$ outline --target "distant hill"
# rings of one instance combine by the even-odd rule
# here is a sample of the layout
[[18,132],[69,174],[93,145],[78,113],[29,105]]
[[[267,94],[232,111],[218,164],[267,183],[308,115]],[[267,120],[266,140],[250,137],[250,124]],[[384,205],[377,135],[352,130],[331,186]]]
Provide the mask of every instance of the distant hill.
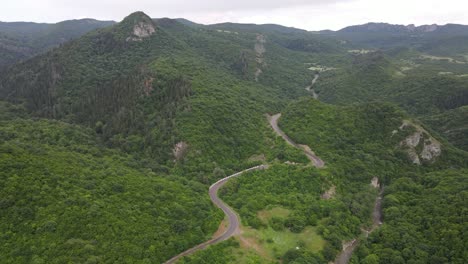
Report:
[[[236,238],[216,245],[225,248],[224,252],[211,247],[198,253],[204,256],[182,260],[187,263],[325,263],[333,260],[346,241],[360,240],[351,263],[463,263],[464,243],[461,209],[466,183],[467,149],[468,61],[462,26],[451,26],[441,29],[421,28],[417,34],[407,33],[407,27],[378,24],[341,31],[312,32],[283,26],[227,23],[212,25],[201,25],[182,19],[154,19],[142,12],[134,12],[118,23],[83,20],[51,25],[24,23],[4,24],[2,43],[8,43],[9,52],[0,53],[6,58],[15,48],[21,56],[11,57],[10,66],[0,69],[0,147],[0,234],[1,254],[7,263],[127,263],[160,263],[211,237],[222,218],[222,212],[211,205],[207,192],[210,185],[220,179],[256,165],[269,164],[269,169],[230,180],[219,194],[241,216],[246,241]],[[302,150],[289,145],[271,129],[266,116],[282,112],[279,127],[295,142],[309,146],[327,165],[320,169],[309,166]],[[361,232],[374,224],[371,216],[377,196],[382,196],[383,224],[368,236]]]
[[[435,50],[446,44],[458,47],[454,50],[441,52],[437,54],[452,55],[467,51],[461,47],[460,41],[465,41],[468,36],[468,25],[451,24],[443,25],[435,25],[437,24],[419,26],[411,25],[397,25],[385,23],[366,23],[368,24],[350,26],[337,31],[321,31],[321,34],[334,36],[347,41],[357,46],[363,46],[371,48],[389,48],[401,46],[409,46],[425,51],[430,47]],[[440,47],[433,48],[436,44]]]
[[[190,27],[171,19],[152,19],[142,12],[132,14],[116,25],[96,30],[69,42],[50,52],[15,65],[4,72],[0,78],[0,98],[17,103],[22,102],[33,115],[63,120],[100,129],[107,143],[134,153],[146,153],[156,167],[173,166],[173,150],[179,142],[190,145],[188,155],[196,156],[188,162],[197,168],[201,165],[210,172],[220,164],[233,168],[248,162],[249,157],[271,151],[265,143],[265,133],[270,133],[269,128],[255,125],[265,120],[263,114],[285,103],[287,99],[308,95],[304,88],[314,77],[304,64],[310,60],[296,47],[288,47],[277,40],[281,35],[256,32],[231,29],[231,33],[209,27],[200,29]],[[305,47],[329,47],[320,40],[303,36]]]
[[468,35],[468,25],[451,24],[441,25],[436,24],[416,26],[412,24],[408,25],[402,25],[383,23],[366,23],[368,24],[358,25],[346,27],[336,32],[345,33],[386,33],[411,34],[461,34]]
[[0,67],[8,66],[20,60],[26,59],[38,54],[42,53],[70,40],[78,37],[92,30],[109,26],[116,22],[110,21],[100,21],[92,19],[81,19],[79,20],[70,20],[52,24],[25,22],[0,22]]

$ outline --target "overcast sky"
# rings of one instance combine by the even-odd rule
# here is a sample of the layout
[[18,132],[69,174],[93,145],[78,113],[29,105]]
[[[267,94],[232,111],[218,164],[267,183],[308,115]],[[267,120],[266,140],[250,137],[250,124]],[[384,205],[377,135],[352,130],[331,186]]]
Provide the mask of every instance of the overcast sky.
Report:
[[200,23],[207,24],[223,22],[254,23],[272,23],[312,30],[331,29],[335,30],[350,25],[362,24],[368,22],[386,22],[396,24],[442,24],[451,23],[468,24],[468,0],[312,0],[196,0],[50,0],[1,0],[0,9],[0,21],[15,21],[56,22],[70,19],[85,18],[91,18],[120,21],[127,15],[135,11],[143,11],[153,18],[166,17],[176,18],[181,17]]

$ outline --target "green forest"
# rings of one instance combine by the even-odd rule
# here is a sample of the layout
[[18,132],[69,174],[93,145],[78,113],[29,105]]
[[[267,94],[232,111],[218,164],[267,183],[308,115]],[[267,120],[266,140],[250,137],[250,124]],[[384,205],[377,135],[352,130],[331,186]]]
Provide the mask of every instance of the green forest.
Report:
[[[228,224],[222,211],[214,206],[208,193],[210,185],[225,177],[260,164],[268,165],[268,169],[248,172],[230,180],[219,191],[219,197],[237,213],[241,222],[238,232],[227,240],[180,259],[177,263],[261,263],[332,263],[340,257],[345,244],[355,241],[357,245],[348,263],[463,263],[468,257],[466,251],[468,160],[467,146],[468,62],[464,48],[453,42],[468,36],[468,32],[448,26],[443,32],[413,36],[398,31],[374,33],[358,27],[331,32],[312,32],[275,25],[226,24],[202,25],[181,19],[153,19],[142,12],[135,12],[119,23],[79,20],[45,25],[0,23],[0,238],[2,263],[163,263],[178,254],[218,235]],[[279,128],[296,144],[290,145],[271,128],[267,117],[279,113]],[[304,152],[307,145],[326,165],[316,169]],[[3,52],[7,44],[16,47],[30,46],[27,53]],[[375,212],[381,213],[380,222],[376,224]]]

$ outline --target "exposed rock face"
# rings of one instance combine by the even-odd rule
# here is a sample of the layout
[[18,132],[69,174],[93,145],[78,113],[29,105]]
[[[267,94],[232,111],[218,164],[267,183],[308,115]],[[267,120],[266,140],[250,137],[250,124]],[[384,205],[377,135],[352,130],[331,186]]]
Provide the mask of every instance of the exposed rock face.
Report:
[[328,200],[334,197],[336,193],[336,186],[332,185],[334,186],[331,186],[331,188],[321,195],[321,198],[325,200]]
[[136,36],[142,38],[148,37],[152,35],[156,31],[153,25],[151,24],[147,24],[143,22],[139,22],[138,24],[134,26],[133,33]]
[[127,31],[129,35],[126,39],[127,42],[134,41],[143,41],[144,39],[149,37],[155,33],[157,28],[155,23],[149,16],[142,12],[135,12],[126,17],[121,23],[122,27]]
[[133,28],[133,36],[126,39],[128,41],[141,41],[145,38],[149,37],[155,33],[157,31],[152,23],[138,22],[140,23],[135,24]]
[[263,63],[263,55],[266,51],[264,44],[266,43],[266,39],[264,35],[258,34],[256,38],[255,48],[254,46],[254,48],[257,55],[257,62],[262,63]]
[[371,181],[371,186],[375,188],[380,188],[380,186],[379,179],[377,177],[373,177]]
[[265,65],[264,58],[264,54],[266,51],[266,49],[264,45],[266,42],[266,38],[263,34],[258,34],[256,38],[256,42],[254,48],[256,55],[257,68],[255,74],[255,80],[258,81],[258,77],[263,73],[262,69]]
[[414,147],[415,147],[419,144],[422,134],[422,132],[421,131],[417,131],[412,135],[408,136],[405,140],[407,146]]
[[188,144],[185,142],[181,141],[174,146],[173,150],[173,154],[175,158],[175,161],[178,161],[182,159],[185,155],[188,149]]
[[152,83],[153,85],[154,78],[151,77],[151,78],[145,80],[144,83],[144,92],[146,96],[149,96],[153,90]]
[[435,142],[429,141],[430,142],[425,142],[424,147],[420,155],[422,159],[427,161],[431,161],[437,157],[440,156],[441,152],[441,146],[439,142]]
[[414,164],[420,165],[424,162],[431,163],[435,161],[437,157],[441,155],[442,151],[440,142],[431,136],[429,134],[426,130],[421,127],[411,123],[405,120],[399,128],[401,131],[409,127],[413,127],[417,130],[400,142],[400,146],[404,147],[408,154],[408,156]]

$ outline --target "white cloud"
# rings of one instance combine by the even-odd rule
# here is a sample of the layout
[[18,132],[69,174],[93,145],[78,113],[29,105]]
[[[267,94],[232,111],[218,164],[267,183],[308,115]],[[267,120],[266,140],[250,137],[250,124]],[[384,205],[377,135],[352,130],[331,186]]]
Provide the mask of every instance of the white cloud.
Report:
[[350,25],[360,24],[368,22],[385,22],[397,24],[432,24],[459,23],[468,24],[468,0],[391,0],[284,0],[239,0],[235,1],[201,0],[196,1],[180,0],[51,0],[17,0],[11,1],[3,0],[2,7],[0,11],[0,21],[22,21],[55,22],[68,19],[90,17],[100,19],[110,19],[118,21],[133,11],[140,10],[153,17],[183,17],[201,23],[237,22],[248,23],[274,23],[312,30],[327,29],[337,29]]

